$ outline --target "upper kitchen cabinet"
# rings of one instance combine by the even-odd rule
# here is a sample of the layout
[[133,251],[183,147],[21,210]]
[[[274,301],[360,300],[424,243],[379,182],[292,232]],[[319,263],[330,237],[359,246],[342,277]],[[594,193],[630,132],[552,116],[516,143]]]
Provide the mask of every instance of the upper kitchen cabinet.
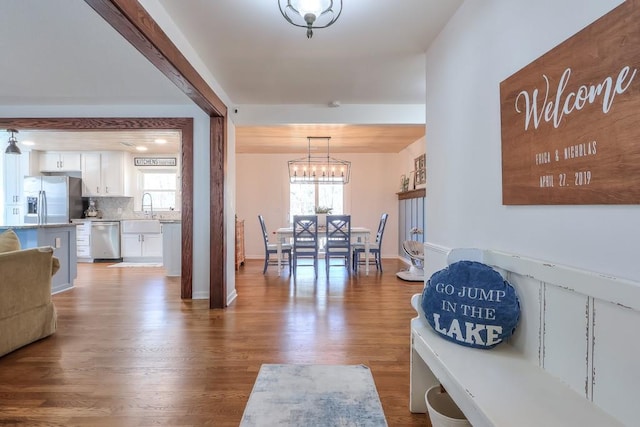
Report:
[[40,159],[40,172],[50,172],[81,171],[81,154],[74,152],[41,152],[39,157]]
[[29,174],[29,166],[28,153],[24,153],[20,155],[4,155],[4,174],[5,192],[4,190],[6,204],[20,204],[23,202],[22,198],[24,178]]
[[22,223],[23,199],[23,190],[24,176],[29,174],[29,152],[24,152],[20,155],[4,155],[3,163],[4,201],[4,225],[18,225]]
[[82,154],[82,166],[83,196],[88,197],[119,197],[128,196],[128,192],[126,186],[126,173],[125,163],[127,156],[125,152],[88,152]]

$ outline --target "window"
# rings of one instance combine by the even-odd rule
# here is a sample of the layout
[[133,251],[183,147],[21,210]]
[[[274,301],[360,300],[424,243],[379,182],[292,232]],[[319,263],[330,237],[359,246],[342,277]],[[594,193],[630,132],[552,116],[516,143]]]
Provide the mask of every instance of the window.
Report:
[[343,201],[343,194],[344,184],[329,185],[327,184],[318,185],[318,191],[317,206],[328,207],[332,207],[332,214],[344,214]]
[[306,184],[292,183],[290,186],[290,222],[293,222],[293,215],[306,215],[315,214],[315,207],[328,207],[332,208],[332,214],[342,214],[344,209],[343,196],[344,185],[340,184]]
[[177,190],[178,186],[178,180],[176,172],[171,170],[157,171],[158,170],[150,171],[141,170],[139,177],[139,201],[138,205],[142,210],[142,195],[147,192],[152,196],[153,211],[163,211],[174,210],[179,203]]

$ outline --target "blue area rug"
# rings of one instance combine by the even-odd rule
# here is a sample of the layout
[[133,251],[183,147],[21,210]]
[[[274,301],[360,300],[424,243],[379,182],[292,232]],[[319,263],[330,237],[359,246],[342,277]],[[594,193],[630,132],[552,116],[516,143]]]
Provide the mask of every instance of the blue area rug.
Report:
[[307,365],[263,364],[257,378],[242,418],[241,427],[303,426],[308,427],[340,427],[387,426],[383,411],[370,369],[363,365]]

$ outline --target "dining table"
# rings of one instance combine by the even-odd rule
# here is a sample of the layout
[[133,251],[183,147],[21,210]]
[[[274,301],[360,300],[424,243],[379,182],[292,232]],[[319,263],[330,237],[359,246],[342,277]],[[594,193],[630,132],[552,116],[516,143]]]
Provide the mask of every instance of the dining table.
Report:
[[[370,238],[371,229],[364,227],[351,227],[351,231],[352,241],[359,243],[364,243],[365,255],[365,275],[369,273]],[[278,263],[278,271],[282,271],[282,244],[287,240],[293,238],[293,227],[283,227],[278,229],[274,232],[276,235],[277,257]],[[321,226],[318,232],[318,239],[322,238],[324,232]]]

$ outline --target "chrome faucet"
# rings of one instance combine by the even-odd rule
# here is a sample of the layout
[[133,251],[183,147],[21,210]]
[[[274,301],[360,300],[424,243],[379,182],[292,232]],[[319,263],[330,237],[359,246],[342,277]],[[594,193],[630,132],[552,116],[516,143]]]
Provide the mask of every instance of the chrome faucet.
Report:
[[[145,215],[149,214],[149,216],[152,220],[154,215],[153,212],[153,206],[152,197],[150,193],[146,192],[142,194],[142,204],[141,208]],[[149,200],[148,206],[145,202],[145,197],[148,196]],[[146,205],[150,209],[148,210],[145,209]]]

